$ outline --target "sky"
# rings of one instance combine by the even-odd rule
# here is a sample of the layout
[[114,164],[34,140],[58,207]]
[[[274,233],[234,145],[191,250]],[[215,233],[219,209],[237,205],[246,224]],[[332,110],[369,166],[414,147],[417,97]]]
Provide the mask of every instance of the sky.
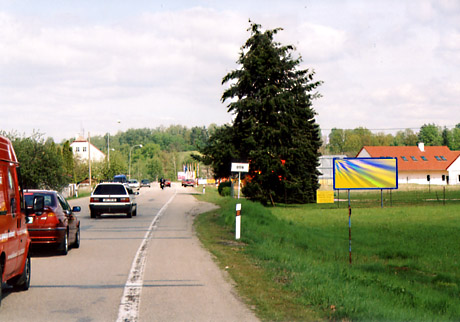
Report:
[[222,84],[222,78],[231,71],[240,68],[237,62],[242,47],[249,36],[249,21],[262,25],[263,30],[282,27],[274,39],[284,45],[295,45],[293,56],[303,58],[299,68],[314,70],[316,80],[324,81],[317,91],[323,96],[313,102],[317,122],[326,136],[332,128],[349,128],[364,127],[376,132],[388,133],[410,128],[416,131],[425,123],[453,128],[460,120],[460,1],[456,0],[284,0],[180,1],[130,0],[0,0],[0,130],[27,136],[38,132],[59,142],[79,136],[114,134],[132,128],[154,128],[178,124],[190,127],[229,124],[234,116],[226,111],[228,102],[222,102],[221,97],[228,84]]

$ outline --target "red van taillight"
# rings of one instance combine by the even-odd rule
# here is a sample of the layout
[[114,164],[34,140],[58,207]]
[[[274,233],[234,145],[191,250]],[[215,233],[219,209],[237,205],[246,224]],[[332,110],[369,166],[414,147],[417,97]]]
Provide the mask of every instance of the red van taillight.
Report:
[[130,201],[129,198],[120,198],[120,202],[129,202]]
[[97,198],[91,197],[90,200],[90,202],[98,202],[99,200],[99,198]]

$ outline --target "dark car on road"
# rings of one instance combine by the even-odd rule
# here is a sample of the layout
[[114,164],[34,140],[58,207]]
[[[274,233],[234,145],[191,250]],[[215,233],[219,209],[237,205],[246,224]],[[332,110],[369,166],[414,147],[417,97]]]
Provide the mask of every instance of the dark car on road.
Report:
[[110,214],[122,213],[126,214],[128,218],[130,218],[137,215],[137,205],[135,196],[139,194],[138,192],[134,192],[129,186],[121,183],[99,183],[92,193],[90,199],[90,203],[89,205],[91,218],[95,218],[104,213],[112,213]]
[[182,186],[185,187],[189,186],[194,187],[195,185],[195,180],[191,179],[185,179],[183,180],[182,181]]
[[29,210],[29,216],[27,225],[32,245],[55,245],[60,253],[64,255],[68,253],[69,247],[79,248],[80,244],[80,220],[76,217],[75,212],[80,212],[81,208],[77,206],[72,208],[63,196],[56,191],[42,190],[25,190],[24,194],[26,206],[29,209],[33,209],[34,197],[43,195],[44,203],[43,211],[33,213]]

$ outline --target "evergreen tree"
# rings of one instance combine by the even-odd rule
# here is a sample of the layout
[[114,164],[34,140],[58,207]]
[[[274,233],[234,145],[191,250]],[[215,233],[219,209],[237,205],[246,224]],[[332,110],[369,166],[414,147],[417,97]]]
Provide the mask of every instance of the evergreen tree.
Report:
[[194,159],[211,166],[215,178],[223,178],[231,176],[231,161],[239,154],[233,143],[234,134],[233,127],[226,125],[223,126],[216,128],[211,135],[206,145],[205,145],[200,149],[201,155],[191,155]]
[[261,25],[251,23],[250,31],[251,35],[243,47],[238,61],[240,69],[232,71],[224,77],[222,83],[231,83],[230,87],[223,92],[222,101],[231,100],[227,111],[235,114],[232,141],[238,152],[234,157],[250,161],[250,178],[243,191],[246,197],[266,203],[271,202],[305,203],[315,201],[316,191],[319,186],[317,168],[321,141],[319,127],[316,123],[311,101],[320,95],[312,92],[322,83],[313,81],[314,71],[297,69],[302,58],[295,59],[290,55],[294,49],[292,45],[284,46],[274,41],[274,37],[282,28],[261,32]]

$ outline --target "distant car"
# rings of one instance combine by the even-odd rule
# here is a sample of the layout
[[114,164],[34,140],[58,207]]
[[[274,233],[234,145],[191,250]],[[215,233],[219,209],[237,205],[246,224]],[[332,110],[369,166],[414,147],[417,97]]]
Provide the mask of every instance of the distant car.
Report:
[[165,181],[165,187],[171,187],[171,181],[167,179]]
[[137,215],[137,205],[135,196],[139,194],[138,192],[134,192],[130,187],[121,183],[99,183],[92,193],[90,199],[90,203],[89,205],[91,218],[95,218],[104,213],[125,213],[129,219],[130,218]]
[[132,189],[140,189],[140,184],[136,179],[132,179],[128,181],[128,186]]
[[141,180],[140,186],[143,187],[151,187],[150,182],[150,181],[146,179],[142,179],[144,180]]
[[122,175],[115,175],[113,181],[113,182],[117,182],[126,183],[128,182],[128,180],[126,176],[127,175],[120,174]]
[[185,187],[189,186],[194,187],[195,185],[195,181],[192,179],[185,179],[183,180],[182,181],[182,186]]
[[41,190],[25,190],[24,195],[27,209],[33,209],[34,197],[39,196],[43,196],[44,200],[44,204],[43,211],[34,213],[29,212],[28,224],[27,225],[32,245],[44,244],[55,245],[61,254],[66,255],[70,247],[79,248],[80,244],[80,221],[74,213],[82,211],[80,207],[71,207],[62,195],[55,191]]

